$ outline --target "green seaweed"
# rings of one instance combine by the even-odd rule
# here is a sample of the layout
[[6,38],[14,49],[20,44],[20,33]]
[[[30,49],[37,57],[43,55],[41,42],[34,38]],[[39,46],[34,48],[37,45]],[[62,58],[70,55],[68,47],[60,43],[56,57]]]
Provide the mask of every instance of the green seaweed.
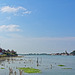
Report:
[[73,69],[71,68],[61,68],[64,69]]
[[57,66],[61,66],[61,67],[66,65],[59,65]]
[[4,69],[6,68],[2,68],[0,69]]
[[22,70],[26,73],[41,73],[41,70],[32,68],[26,67],[28,68],[22,67],[24,68],[19,68],[17,69]]

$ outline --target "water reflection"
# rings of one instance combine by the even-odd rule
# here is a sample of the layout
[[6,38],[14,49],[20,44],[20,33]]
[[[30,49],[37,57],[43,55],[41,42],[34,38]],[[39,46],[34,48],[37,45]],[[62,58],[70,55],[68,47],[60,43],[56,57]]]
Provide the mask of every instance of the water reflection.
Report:
[[6,60],[7,59],[3,57],[3,59],[1,56],[0,60],[0,64]]

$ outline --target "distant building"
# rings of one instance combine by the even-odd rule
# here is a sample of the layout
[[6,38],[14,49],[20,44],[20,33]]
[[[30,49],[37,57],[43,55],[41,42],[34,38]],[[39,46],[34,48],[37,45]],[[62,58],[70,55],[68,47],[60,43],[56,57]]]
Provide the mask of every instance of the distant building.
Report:
[[0,55],[4,54],[2,52],[2,48],[0,48]]
[[2,49],[2,50],[3,55],[6,51],[5,49]]

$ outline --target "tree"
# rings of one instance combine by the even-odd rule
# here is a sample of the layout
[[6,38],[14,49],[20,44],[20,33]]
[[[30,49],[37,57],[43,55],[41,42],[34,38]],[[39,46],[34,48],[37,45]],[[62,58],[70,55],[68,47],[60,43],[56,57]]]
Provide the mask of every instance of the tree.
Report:
[[71,55],[75,55],[75,50],[70,53]]

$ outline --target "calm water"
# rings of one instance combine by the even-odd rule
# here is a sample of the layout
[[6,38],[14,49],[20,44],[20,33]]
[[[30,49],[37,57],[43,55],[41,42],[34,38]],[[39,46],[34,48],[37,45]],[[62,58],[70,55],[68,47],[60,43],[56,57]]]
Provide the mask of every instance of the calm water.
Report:
[[[13,69],[13,74],[10,75],[15,75],[14,73],[16,71],[17,74],[16,75],[20,75],[19,73],[19,69],[18,71],[17,67],[32,67],[38,69],[39,69],[43,72],[41,73],[32,73],[34,74],[23,73],[22,75],[75,75],[75,56],[57,56],[43,55],[27,55],[23,57],[12,58],[8,58],[2,61],[1,59],[0,62],[0,75],[9,75],[9,67]],[[37,59],[38,57],[39,66],[37,66],[37,62],[36,64]],[[62,69],[64,68],[73,68],[71,69]],[[59,65],[66,65],[62,67],[61,66],[57,66]],[[1,69],[1,68],[5,68],[6,69]]]

